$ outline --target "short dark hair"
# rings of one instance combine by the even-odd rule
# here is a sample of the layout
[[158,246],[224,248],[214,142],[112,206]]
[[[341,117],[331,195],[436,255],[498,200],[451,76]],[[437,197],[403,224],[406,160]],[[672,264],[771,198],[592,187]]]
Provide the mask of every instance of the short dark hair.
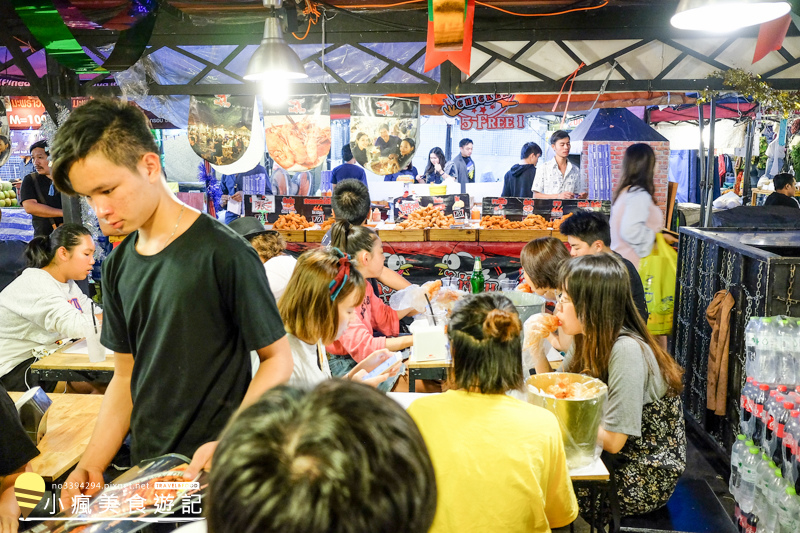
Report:
[[570,140],[570,136],[566,131],[562,130],[558,130],[552,134],[550,138],[550,144],[553,145],[558,141],[565,138]]
[[788,185],[795,182],[795,178],[792,174],[788,173],[778,173],[773,179],[774,190],[778,191],[784,189]]
[[579,239],[590,245],[599,240],[606,246],[610,246],[611,242],[609,222],[603,214],[595,211],[577,210],[570,216],[564,219],[560,226],[560,233],[565,236],[571,236]]
[[542,237],[531,241],[524,246],[520,255],[520,262],[530,282],[538,289],[558,289],[559,271],[563,263],[571,258],[564,243],[553,237]]
[[215,452],[208,493],[208,529],[210,533],[249,532],[359,533],[428,531],[435,515],[437,495],[434,470],[424,441],[415,423],[399,404],[373,388],[347,380],[327,380],[310,391],[283,386],[270,389],[254,404],[240,413],[225,429]]
[[353,159],[353,156],[351,148],[349,144],[349,143],[343,145],[341,151],[343,162],[347,162]]
[[355,259],[356,255],[360,252],[365,251],[371,252],[378,237],[377,233],[370,228],[362,225],[354,225],[347,221],[338,221],[331,227],[331,238],[330,245],[348,254]]
[[459,148],[461,148],[469,144],[474,144],[472,140],[468,138],[464,138],[459,141]]
[[52,145],[52,175],[55,186],[62,192],[71,195],[76,194],[69,179],[69,172],[74,163],[98,151],[112,163],[136,172],[140,159],[147,153],[159,154],[159,149],[151,132],[149,121],[142,111],[132,104],[117,99],[101,98],[92,100],[74,110],[55,135]]
[[521,159],[525,159],[533,155],[541,155],[542,151],[541,147],[537,143],[529,142],[524,144],[521,150]]
[[367,186],[360,181],[355,179],[347,179],[338,183],[334,189],[331,200],[332,208],[337,221],[347,221],[354,225],[362,225],[370,213],[370,201],[369,192]]
[[408,137],[401,139],[401,143],[403,142],[407,142],[413,150],[414,148],[415,150],[415,140],[412,138]]
[[457,388],[468,390],[477,389],[484,394],[503,394],[508,391],[521,388],[524,381],[522,369],[520,364],[521,342],[520,335],[522,326],[516,309],[509,299],[500,293],[485,293],[465,297],[456,304],[447,328],[453,356],[453,371]]
[[33,150],[39,148],[43,149],[48,156],[50,152],[49,153],[48,145],[47,141],[43,139],[44,140],[41,140],[37,141],[30,145],[29,149],[29,153],[32,154]]

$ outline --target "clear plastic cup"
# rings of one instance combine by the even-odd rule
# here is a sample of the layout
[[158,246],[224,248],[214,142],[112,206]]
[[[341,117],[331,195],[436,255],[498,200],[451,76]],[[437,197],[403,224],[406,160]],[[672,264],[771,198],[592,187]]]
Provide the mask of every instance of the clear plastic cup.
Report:
[[500,285],[501,291],[506,292],[514,291],[516,289],[518,282],[515,280],[505,279],[500,281]]
[[442,288],[450,289],[455,290],[459,290],[459,277],[443,277],[442,280]]
[[446,324],[447,318],[447,312],[444,310],[434,309],[433,314],[429,308],[425,312],[425,317],[429,325],[434,326],[442,326]]

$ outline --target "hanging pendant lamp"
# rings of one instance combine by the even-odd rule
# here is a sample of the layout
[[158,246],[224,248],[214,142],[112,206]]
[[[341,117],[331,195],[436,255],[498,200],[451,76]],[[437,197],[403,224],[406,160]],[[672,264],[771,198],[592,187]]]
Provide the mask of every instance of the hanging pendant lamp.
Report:
[[244,80],[282,80],[307,78],[308,76],[300,59],[284,40],[277,11],[281,6],[281,0],[264,0],[264,6],[270,9],[265,22],[263,37],[260,44],[249,61]]
[[681,0],[675,14],[671,19],[672,26],[679,29],[694,30],[700,30],[712,33],[723,33],[737,30],[742,28],[767,22],[786,15],[791,9],[790,3],[785,1],[755,0]]

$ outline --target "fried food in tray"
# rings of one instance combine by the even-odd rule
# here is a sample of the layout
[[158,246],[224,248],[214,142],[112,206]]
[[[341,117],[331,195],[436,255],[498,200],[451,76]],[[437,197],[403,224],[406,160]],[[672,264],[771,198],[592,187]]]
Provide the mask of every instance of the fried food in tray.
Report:
[[296,213],[291,213],[286,215],[280,215],[277,221],[273,225],[273,229],[278,230],[300,230],[309,228],[314,226],[304,216]]
[[547,229],[547,222],[542,216],[531,214],[521,221],[512,221],[503,216],[496,215],[492,216],[484,216],[481,220],[480,227],[483,229],[507,229],[530,230],[542,230]]
[[454,216],[450,215],[445,216],[441,209],[432,204],[415,211],[409,214],[407,220],[401,222],[396,225],[396,229],[447,229],[456,224]]
[[560,226],[563,222],[565,220],[571,216],[572,216],[572,213],[570,213],[558,219],[553,220],[549,223],[551,228],[555,231],[556,231],[560,230]]
[[524,342],[523,349],[527,350],[535,347],[552,333],[556,332],[560,324],[558,316],[541,313],[531,316],[525,323],[523,327],[524,331]]
[[330,217],[323,222],[320,229],[325,231],[329,230],[336,221],[334,216],[332,213],[331,217]]
[[557,399],[573,399],[577,400],[593,398],[598,394],[598,390],[594,387],[590,387],[583,383],[571,381],[567,376],[558,379],[556,383],[542,390],[545,393],[551,395]]
[[331,132],[330,127],[324,128],[315,123],[312,117],[308,116],[296,123],[287,123],[278,125],[268,126],[265,130],[266,141],[270,156],[283,168],[289,170],[311,169],[320,165],[330,151],[331,139]]

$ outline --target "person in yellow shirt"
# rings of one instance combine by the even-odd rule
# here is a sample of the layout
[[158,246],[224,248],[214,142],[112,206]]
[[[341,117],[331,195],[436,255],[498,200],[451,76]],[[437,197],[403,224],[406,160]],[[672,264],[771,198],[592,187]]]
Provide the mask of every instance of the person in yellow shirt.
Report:
[[521,324],[514,306],[506,297],[498,293],[486,293],[467,297],[456,305],[448,329],[454,368],[456,389],[415,401],[407,410],[422,433],[433,463],[438,490],[437,510],[430,533],[500,531],[505,532],[544,533],[569,524],[577,517],[578,507],[568,472],[561,433],[555,416],[547,410],[507,396],[506,392],[523,387],[523,374],[520,362],[521,345]]

